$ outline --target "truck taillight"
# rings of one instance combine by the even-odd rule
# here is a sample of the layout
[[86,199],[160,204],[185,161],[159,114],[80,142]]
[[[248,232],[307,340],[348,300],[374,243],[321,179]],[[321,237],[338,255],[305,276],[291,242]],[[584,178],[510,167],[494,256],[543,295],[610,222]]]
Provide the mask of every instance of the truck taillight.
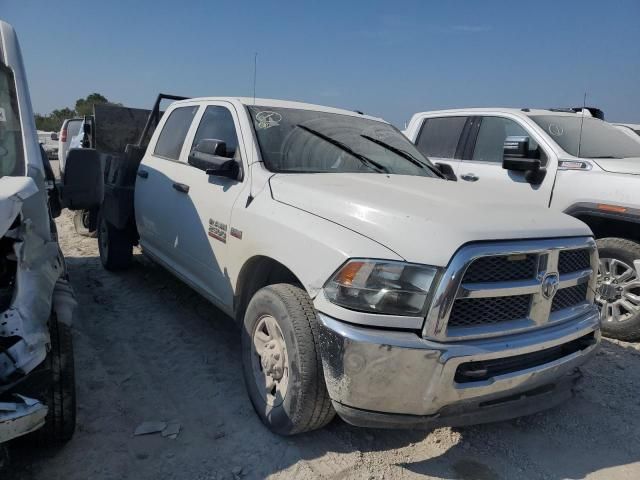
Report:
[[67,140],[67,129],[65,128],[63,128],[61,132],[60,139],[62,142],[66,142]]

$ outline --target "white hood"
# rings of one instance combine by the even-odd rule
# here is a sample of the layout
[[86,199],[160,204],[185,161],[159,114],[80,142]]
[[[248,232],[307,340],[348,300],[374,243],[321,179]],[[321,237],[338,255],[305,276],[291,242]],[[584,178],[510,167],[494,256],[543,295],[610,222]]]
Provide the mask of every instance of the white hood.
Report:
[[589,227],[572,217],[545,208],[513,205],[513,200],[495,195],[481,197],[482,193],[474,191],[459,183],[424,177],[377,174],[276,174],[270,181],[274,199],[329,220],[368,237],[392,250],[407,261],[442,266],[446,265],[459,247],[469,242],[485,240],[503,240],[581,236],[591,235]]
[[593,159],[594,162],[604,170],[612,173],[631,174],[640,175],[640,158],[636,157],[631,158],[609,159]]
[[21,210],[24,200],[37,193],[37,186],[31,177],[2,177],[0,180],[0,236],[3,236],[11,226],[13,222]]

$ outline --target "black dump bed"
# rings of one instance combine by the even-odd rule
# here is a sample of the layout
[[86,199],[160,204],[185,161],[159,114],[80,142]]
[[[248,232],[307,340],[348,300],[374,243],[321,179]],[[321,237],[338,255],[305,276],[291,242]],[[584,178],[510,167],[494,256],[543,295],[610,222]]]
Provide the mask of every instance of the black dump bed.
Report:
[[113,154],[120,154],[125,152],[127,144],[137,144],[141,136],[152,110],[132,108],[122,106],[105,104],[94,104],[95,147],[100,153]]
[[147,144],[162,116],[160,106],[161,100],[182,100],[188,97],[160,94],[151,110],[132,108],[115,105],[94,105],[94,146],[104,159],[104,198],[101,208],[101,213],[115,228],[131,230],[137,237],[134,219],[134,188],[137,170],[146,150]]

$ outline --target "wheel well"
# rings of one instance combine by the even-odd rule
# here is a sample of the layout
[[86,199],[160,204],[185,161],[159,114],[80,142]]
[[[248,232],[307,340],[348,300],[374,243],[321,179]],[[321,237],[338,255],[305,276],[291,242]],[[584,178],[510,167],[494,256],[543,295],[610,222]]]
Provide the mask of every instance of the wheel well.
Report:
[[286,283],[298,286],[304,288],[303,284],[294,273],[281,263],[269,257],[263,256],[257,256],[248,260],[243,266],[238,278],[236,292],[234,299],[234,305],[235,317],[238,322],[242,321],[247,306],[250,300],[255,293],[262,288],[269,285],[281,283]]
[[596,238],[614,237],[623,238],[640,242],[640,226],[636,223],[620,219],[606,218],[594,215],[584,214],[582,215],[576,215],[576,218],[586,223],[592,230]]

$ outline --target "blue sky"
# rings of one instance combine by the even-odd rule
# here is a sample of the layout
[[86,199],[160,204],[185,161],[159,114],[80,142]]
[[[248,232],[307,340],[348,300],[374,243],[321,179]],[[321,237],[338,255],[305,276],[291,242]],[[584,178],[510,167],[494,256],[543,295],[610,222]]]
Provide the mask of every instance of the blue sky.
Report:
[[609,120],[640,123],[640,1],[540,1],[532,2],[486,1],[271,1],[59,0],[0,0],[0,17],[15,25],[20,37],[35,111],[43,113],[73,104],[76,99],[94,91],[130,106],[148,107],[159,91],[190,96],[252,95],[254,52],[258,52],[257,96],[298,100],[360,110],[386,118],[401,128],[415,111],[470,106],[580,106],[586,90],[588,103],[602,108]]

